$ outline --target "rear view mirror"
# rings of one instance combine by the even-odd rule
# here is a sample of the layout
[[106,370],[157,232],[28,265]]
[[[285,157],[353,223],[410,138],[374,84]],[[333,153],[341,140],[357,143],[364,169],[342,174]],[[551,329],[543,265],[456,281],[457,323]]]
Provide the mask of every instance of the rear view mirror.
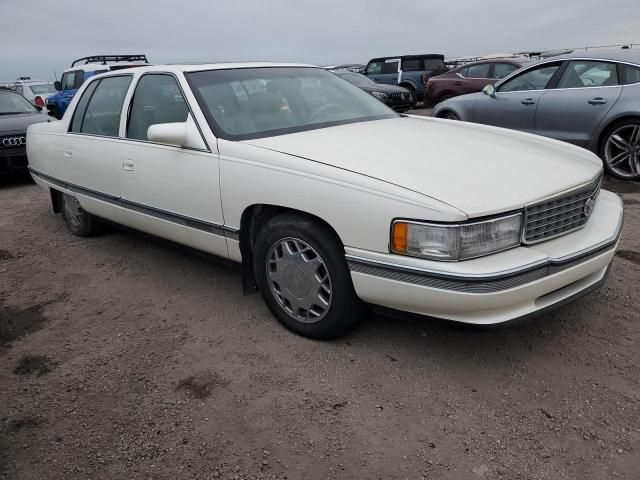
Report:
[[202,150],[206,150],[206,146],[198,129],[190,114],[189,114],[186,121],[173,123],[156,124],[149,126],[147,133],[148,141],[162,144]]
[[62,86],[60,81],[55,81],[54,84],[54,88],[58,91],[62,91]]
[[493,84],[488,84],[483,88],[482,92],[486,95],[491,96],[489,97],[495,98],[496,94],[496,90]]

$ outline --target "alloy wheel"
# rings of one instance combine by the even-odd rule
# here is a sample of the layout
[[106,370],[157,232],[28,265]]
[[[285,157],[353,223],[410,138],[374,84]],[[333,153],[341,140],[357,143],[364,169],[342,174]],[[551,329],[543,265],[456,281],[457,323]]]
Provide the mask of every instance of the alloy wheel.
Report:
[[325,263],[318,253],[307,243],[297,238],[290,237],[279,240],[272,245],[266,257],[266,269],[268,285],[271,293],[283,310],[291,317],[298,321],[305,323],[315,323],[323,319],[329,311],[332,299],[332,285],[330,275]]
[[613,172],[622,177],[633,178],[640,176],[640,124],[626,124],[614,130],[607,139],[604,151],[605,162]]

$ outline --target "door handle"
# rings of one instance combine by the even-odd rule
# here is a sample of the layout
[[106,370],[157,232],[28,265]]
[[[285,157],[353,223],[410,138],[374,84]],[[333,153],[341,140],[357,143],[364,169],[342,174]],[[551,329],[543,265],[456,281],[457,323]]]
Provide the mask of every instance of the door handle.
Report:
[[456,81],[455,80],[454,85],[462,85],[462,81]]
[[123,170],[128,171],[134,171],[135,165],[133,161],[130,160],[126,160],[122,162],[122,166]]
[[588,102],[589,104],[594,105],[606,104],[607,102],[607,100],[601,97],[597,97],[590,99]]
[[67,148],[65,148],[63,152],[64,159],[65,158],[72,158],[73,154],[71,149]]
[[527,98],[520,102],[524,105],[532,105],[536,103],[532,98]]

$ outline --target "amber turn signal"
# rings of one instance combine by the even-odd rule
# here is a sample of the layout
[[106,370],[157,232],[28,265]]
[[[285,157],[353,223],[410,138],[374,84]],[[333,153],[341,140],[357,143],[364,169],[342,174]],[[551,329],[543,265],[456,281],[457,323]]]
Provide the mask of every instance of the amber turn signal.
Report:
[[395,253],[407,253],[408,224],[397,222],[393,224],[392,241],[392,251]]

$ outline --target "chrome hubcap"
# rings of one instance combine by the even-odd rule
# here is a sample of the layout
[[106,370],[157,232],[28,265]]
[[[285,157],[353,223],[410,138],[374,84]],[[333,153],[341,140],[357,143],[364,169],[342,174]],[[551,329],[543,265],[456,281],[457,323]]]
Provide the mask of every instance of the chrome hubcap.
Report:
[[290,237],[279,240],[271,246],[267,256],[266,265],[267,278],[272,295],[287,314],[296,320],[305,323],[314,323],[323,319],[329,311],[332,299],[332,286],[329,272],[323,260],[313,248],[303,241],[295,238]]
[[640,175],[640,125],[626,125],[618,128],[609,136],[605,145],[605,160],[609,167],[617,174],[624,177],[636,177]]
[[79,227],[82,223],[82,219],[83,211],[77,199],[69,195],[64,195],[64,208],[66,216],[71,224],[75,227]]

